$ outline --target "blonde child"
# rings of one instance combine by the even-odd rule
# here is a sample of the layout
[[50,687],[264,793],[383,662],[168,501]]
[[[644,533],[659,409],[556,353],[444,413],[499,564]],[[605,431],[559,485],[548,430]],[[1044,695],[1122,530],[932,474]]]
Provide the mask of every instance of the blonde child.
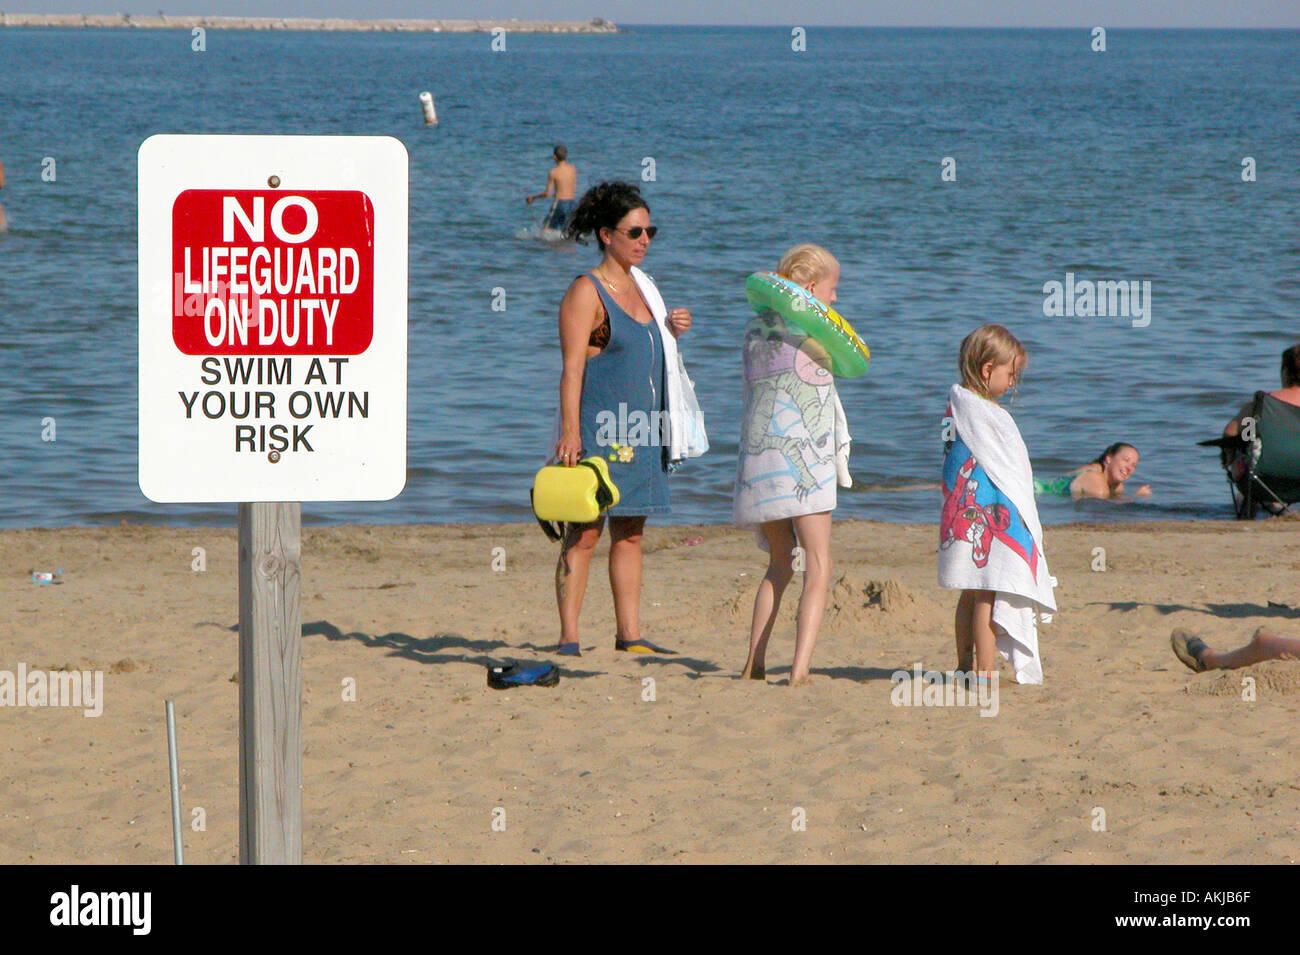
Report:
[[[737,524],[757,524],[758,545],[769,552],[768,565],[754,602],[748,657],[741,677],[765,680],[765,655],[783,595],[796,570],[804,570],[803,588],[798,607],[795,651],[789,685],[806,685],[817,634],[824,614],[831,573],[830,538],[837,483],[849,486],[847,469],[848,435],[826,352],[815,340],[788,326],[775,312],[764,312],[751,319],[746,328],[743,347],[745,390],[733,515]],[[792,247],[781,260],[776,271],[828,305],[835,303],[840,271],[838,262],[827,250],[811,243]]]
[[981,682],[996,675],[998,651],[1011,661],[1019,683],[1042,683],[1042,672],[1037,643],[1037,621],[1047,621],[1055,607],[1033,492],[1033,479],[1028,453],[1012,416],[996,402],[1019,382],[1028,360],[1025,348],[1005,327],[991,323],[975,330],[962,341],[959,356],[960,383],[950,388],[948,414],[944,422],[946,450],[943,468],[944,505],[940,523],[939,583],[961,591],[954,617],[958,672],[976,671]]

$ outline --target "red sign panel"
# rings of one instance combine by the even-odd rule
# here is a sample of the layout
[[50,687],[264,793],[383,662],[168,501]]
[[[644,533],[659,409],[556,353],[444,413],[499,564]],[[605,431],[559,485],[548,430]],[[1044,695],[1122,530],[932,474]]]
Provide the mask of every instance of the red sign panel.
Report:
[[368,197],[360,191],[184,190],[172,208],[173,338],[178,349],[189,355],[357,355],[368,349],[374,333],[373,257],[374,209]]

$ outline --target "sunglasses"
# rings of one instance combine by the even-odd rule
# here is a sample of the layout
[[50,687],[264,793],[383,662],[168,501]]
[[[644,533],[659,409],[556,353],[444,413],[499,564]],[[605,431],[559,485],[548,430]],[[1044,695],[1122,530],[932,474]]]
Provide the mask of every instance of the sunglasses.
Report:
[[654,239],[658,231],[658,227],[654,226],[644,227],[636,226],[625,230],[621,230],[616,228],[611,230],[625,235],[630,239],[635,240],[641,237],[643,231],[649,239]]

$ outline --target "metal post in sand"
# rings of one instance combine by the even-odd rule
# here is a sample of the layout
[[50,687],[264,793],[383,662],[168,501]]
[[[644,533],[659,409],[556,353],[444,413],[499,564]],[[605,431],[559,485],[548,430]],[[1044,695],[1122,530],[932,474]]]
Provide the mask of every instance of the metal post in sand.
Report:
[[165,700],[165,709],[169,755],[172,821],[174,848],[174,863],[183,866],[183,850],[178,759],[173,700]]

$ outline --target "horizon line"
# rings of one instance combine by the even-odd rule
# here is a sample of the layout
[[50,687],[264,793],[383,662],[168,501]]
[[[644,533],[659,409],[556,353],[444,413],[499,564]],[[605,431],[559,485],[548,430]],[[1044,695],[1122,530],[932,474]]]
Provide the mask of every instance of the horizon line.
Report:
[[[607,25],[617,29],[650,27],[672,28],[791,29],[798,27],[828,29],[918,30],[1075,30],[1088,31],[1100,26],[1108,32],[1146,30],[1213,31],[1300,31],[1300,17],[1292,25],[1176,25],[1134,24],[1111,26],[1096,22],[1065,24],[908,23],[904,24],[800,22],[793,20],[777,22],[645,22],[617,21],[601,16],[569,20],[557,19],[484,16],[477,17],[325,16],[292,15],[278,16],[255,16],[219,13],[167,13],[163,11],[141,14],[115,13],[57,13],[5,10],[0,15],[0,26],[7,17],[65,18],[69,17],[143,19],[174,18],[178,19],[207,18],[233,20],[279,22],[288,21],[330,21],[356,23],[422,22],[426,23],[463,24],[473,23],[500,26],[517,23],[551,26],[580,26]],[[44,26],[38,23],[23,26]]]

